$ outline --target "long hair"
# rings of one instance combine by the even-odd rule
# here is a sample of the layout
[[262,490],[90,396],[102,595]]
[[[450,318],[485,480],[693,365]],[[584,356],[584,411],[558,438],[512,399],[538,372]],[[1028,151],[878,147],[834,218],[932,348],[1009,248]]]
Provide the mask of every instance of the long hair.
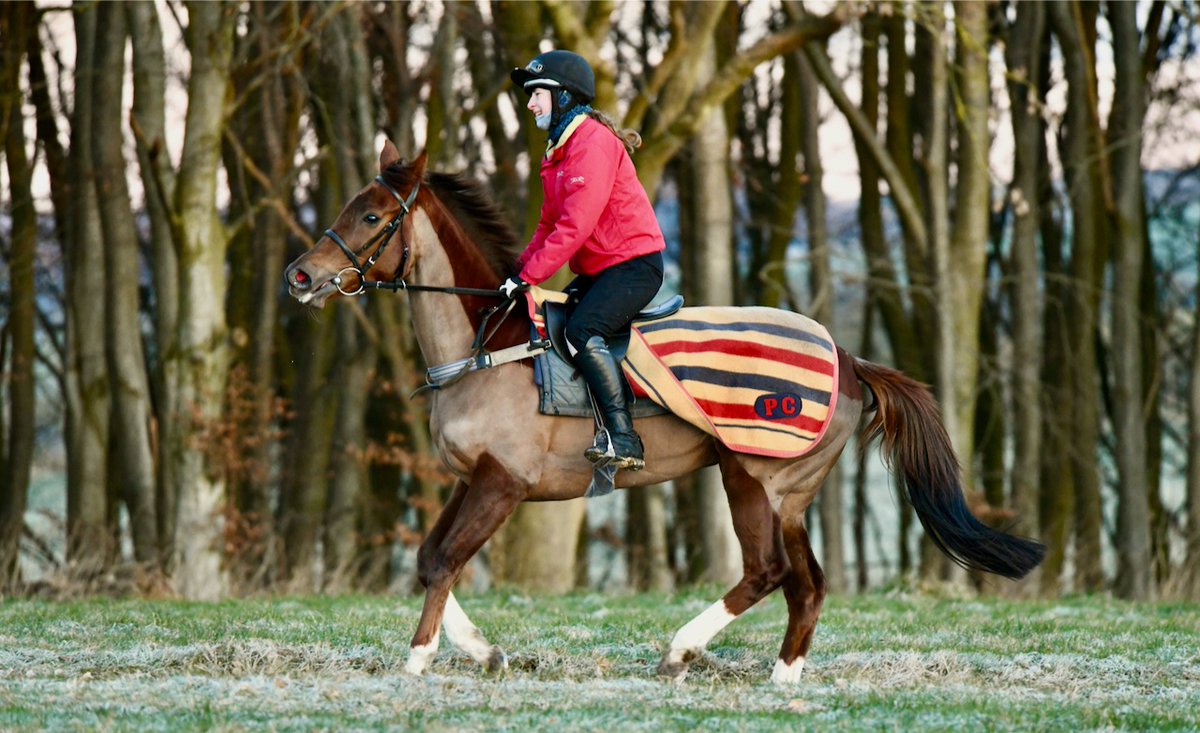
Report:
[[621,140],[625,147],[627,152],[631,156],[636,149],[641,147],[642,139],[639,133],[635,130],[631,128],[618,128],[616,121],[606,114],[593,108],[588,114],[593,119],[600,123],[610,130],[617,138]]

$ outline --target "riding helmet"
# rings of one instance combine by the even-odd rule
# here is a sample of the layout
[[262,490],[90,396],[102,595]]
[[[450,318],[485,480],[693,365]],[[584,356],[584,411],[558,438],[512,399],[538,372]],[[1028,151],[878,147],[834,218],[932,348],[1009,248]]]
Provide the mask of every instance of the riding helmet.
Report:
[[536,57],[523,68],[514,68],[510,74],[512,81],[528,93],[540,86],[552,88],[561,86],[569,91],[582,103],[590,103],[595,97],[595,77],[592,68],[583,57],[572,52],[561,50],[552,50]]

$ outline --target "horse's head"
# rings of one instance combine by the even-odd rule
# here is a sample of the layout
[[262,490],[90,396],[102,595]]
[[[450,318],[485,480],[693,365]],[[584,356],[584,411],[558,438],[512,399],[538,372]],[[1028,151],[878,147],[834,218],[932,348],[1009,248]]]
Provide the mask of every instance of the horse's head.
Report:
[[409,184],[400,191],[383,177],[400,158],[399,152],[391,141],[386,141],[380,156],[380,175],[355,195],[344,207],[333,224],[313,247],[290,264],[284,274],[290,293],[302,303],[322,307],[328,298],[337,294],[350,295],[362,292],[362,281],[388,281],[403,277],[410,264],[408,245],[404,230],[404,220],[415,205],[426,162],[424,152],[407,168]]

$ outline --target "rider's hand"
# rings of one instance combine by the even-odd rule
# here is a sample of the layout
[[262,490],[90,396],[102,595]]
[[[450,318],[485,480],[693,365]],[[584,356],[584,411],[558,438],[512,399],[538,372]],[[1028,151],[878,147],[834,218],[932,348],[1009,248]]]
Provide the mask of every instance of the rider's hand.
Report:
[[503,293],[505,297],[510,299],[514,297],[516,293],[526,291],[530,286],[519,275],[510,277],[499,287],[499,291]]

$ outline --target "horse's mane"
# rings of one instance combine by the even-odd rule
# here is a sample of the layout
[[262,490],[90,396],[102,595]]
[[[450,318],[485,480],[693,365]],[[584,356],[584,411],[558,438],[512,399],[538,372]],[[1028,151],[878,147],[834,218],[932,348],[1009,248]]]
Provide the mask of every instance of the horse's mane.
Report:
[[[445,173],[426,170],[423,182],[433,191],[471,241],[477,246],[487,262],[498,275],[506,276],[512,273],[515,261],[523,245],[503,210],[492,198],[483,184],[461,173]],[[407,190],[412,180],[412,166],[402,161],[389,167],[383,174],[384,179],[398,190]]]

